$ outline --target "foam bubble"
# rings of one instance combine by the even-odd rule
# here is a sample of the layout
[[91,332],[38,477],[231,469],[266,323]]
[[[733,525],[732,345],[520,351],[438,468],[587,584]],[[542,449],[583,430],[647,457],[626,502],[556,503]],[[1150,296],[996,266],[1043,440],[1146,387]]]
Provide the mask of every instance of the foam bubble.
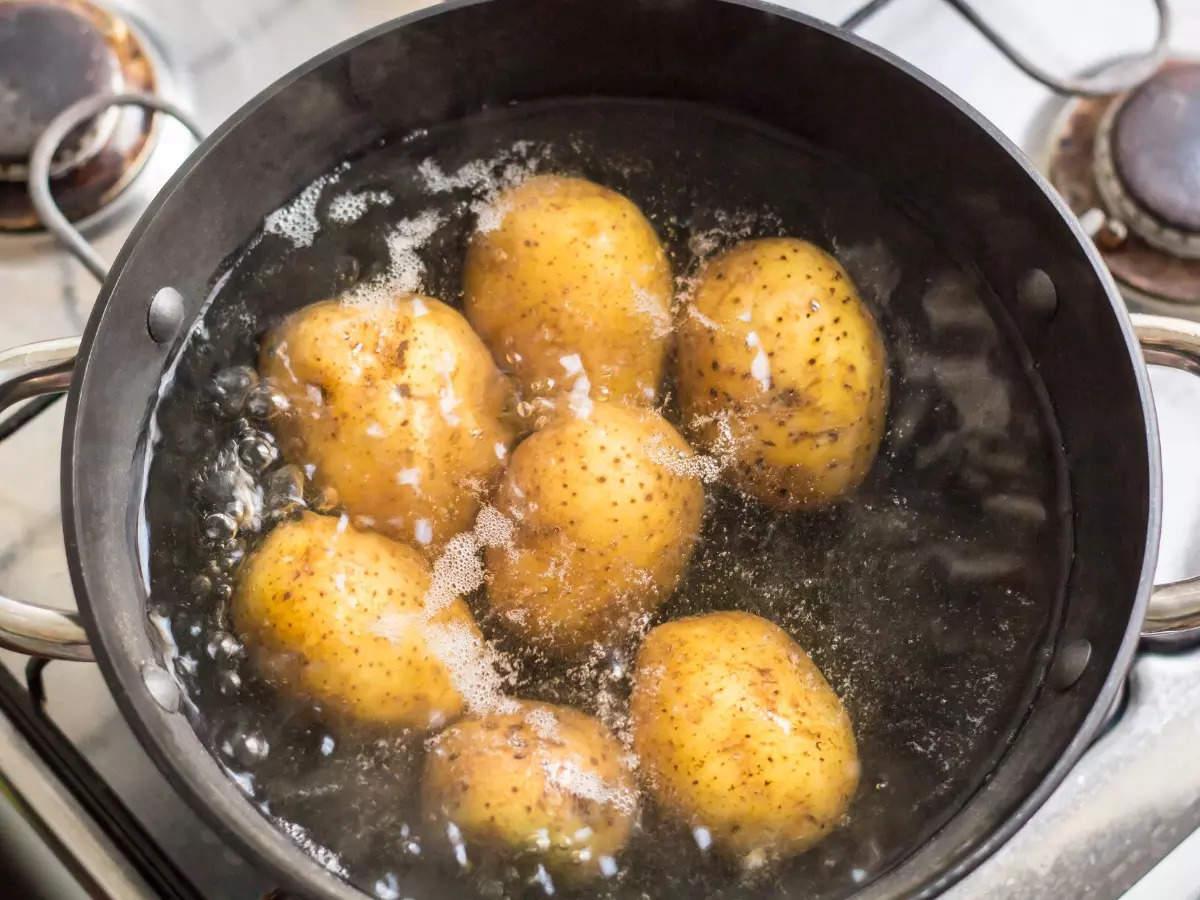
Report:
[[339,224],[350,224],[359,220],[374,205],[388,207],[395,201],[391,192],[375,190],[362,190],[364,191],[342,193],[333,198],[328,207],[328,215],[330,220]]
[[474,630],[461,624],[447,625],[425,624],[424,629],[426,644],[435,657],[445,666],[456,689],[462,696],[467,710],[475,715],[516,713],[520,706],[505,694],[506,677],[500,673],[505,662],[497,651],[481,639]]
[[448,541],[443,551],[434,562],[432,580],[425,598],[426,615],[434,616],[447,607],[456,598],[472,592],[482,586],[484,577],[479,545],[473,533],[468,532],[456,535]]
[[525,715],[525,721],[539,738],[548,741],[555,741],[559,739],[560,735],[557,716],[551,710],[539,707],[534,707]]
[[632,287],[635,308],[640,312],[650,318],[652,325],[652,337],[657,338],[665,337],[673,331],[673,324],[668,300],[662,296],[633,284]]
[[312,839],[308,832],[303,826],[278,817],[275,824],[282,830],[312,858],[327,870],[344,878],[348,876],[348,872],[338,855],[333,851]]
[[746,338],[746,347],[757,351],[751,363],[751,374],[759,383],[763,390],[770,390],[770,363],[756,331],[750,331]]
[[624,813],[631,814],[635,811],[637,801],[635,791],[607,783],[598,773],[584,768],[575,760],[547,759],[542,760],[542,768],[548,783],[562,792],[606,806],[611,806]]
[[263,233],[278,235],[290,241],[295,248],[311,247],[321,227],[316,211],[321,195],[327,186],[338,182],[349,165],[343,164],[331,172],[317,178],[286,204],[268,215],[263,222]]
[[514,531],[514,523],[496,508],[485,504],[480,510],[477,517],[473,533],[475,538],[482,547],[512,547]]
[[698,480],[705,483],[715,482],[732,457],[733,445],[732,431],[726,419],[718,419],[718,435],[710,454],[697,453],[693,451],[677,450],[666,446],[661,436],[653,435],[644,442],[644,449],[648,459],[678,477]]
[[428,209],[413,217],[400,220],[393,226],[386,239],[389,261],[388,268],[382,277],[356,286],[346,297],[346,303],[373,303],[390,302],[397,294],[422,292],[425,267],[418,253],[444,223],[443,217],[434,210]]
[[539,160],[547,155],[548,148],[542,148],[539,153],[530,141],[516,141],[509,148],[488,160],[474,160],[449,173],[445,172],[435,160],[424,159],[417,168],[426,189],[432,193],[469,192],[473,198],[467,206],[476,217],[476,231],[486,233],[500,228],[508,209],[501,196],[504,190],[518,184],[535,173]]
[[593,410],[593,402],[590,396],[591,383],[585,371],[581,371],[575,379],[570,390],[567,395],[567,404],[572,414],[578,418],[587,419]]

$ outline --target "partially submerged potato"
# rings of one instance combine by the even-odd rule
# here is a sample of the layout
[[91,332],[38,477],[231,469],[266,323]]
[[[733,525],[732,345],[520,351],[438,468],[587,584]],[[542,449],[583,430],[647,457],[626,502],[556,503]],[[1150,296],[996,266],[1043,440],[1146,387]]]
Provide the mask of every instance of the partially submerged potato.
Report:
[[684,420],[703,446],[729,456],[727,476],[737,487],[766,503],[784,509],[818,507],[840,499],[860,484],[874,461],[884,429],[888,392],[885,350],[878,328],[848,275],[835,259],[808,242],[778,237],[744,242],[708,262],[701,272],[694,295],[682,312],[678,327],[678,384]]
[[475,233],[468,250],[464,275],[466,316],[506,370],[512,372],[525,399],[536,404],[574,392],[605,399],[652,403],[656,399],[663,375],[671,327],[669,308],[672,286],[669,262],[652,226],[632,202],[612,190],[582,179],[539,175],[504,193],[494,206],[500,225]]
[[816,843],[841,822],[857,787],[860,769],[852,726],[843,705],[810,658],[784,631],[765,619],[743,612],[721,612],[671,621],[652,629],[638,652],[631,703],[634,740],[646,789],[662,808],[713,842],[714,847],[752,867],[799,853]]
[[540,863],[553,876],[570,885],[617,872],[615,858],[629,839],[637,812],[637,790],[622,747],[599,721],[568,707],[521,701],[514,712],[461,720],[436,737],[426,758],[422,787],[422,809],[438,834],[448,837],[461,861],[474,862],[479,850]]
[[360,722],[422,729],[437,727],[459,716],[465,705],[446,660],[438,655],[439,644],[458,646],[463,638],[480,643],[482,638],[466,604],[457,597],[436,610],[426,604],[431,576],[428,564],[417,550],[371,532],[358,530],[336,517],[305,513],[300,518],[277,525],[240,567],[232,607],[234,626],[259,668],[282,690],[300,693]]
[[487,549],[488,601],[505,624],[527,641],[568,655],[595,643],[622,640],[673,591],[691,553],[703,516],[703,486],[679,467],[692,451],[669,423],[655,412],[611,403],[596,403],[582,416],[563,414],[519,445],[502,480],[495,504],[515,524],[512,544]]
[[282,391],[290,407],[278,427],[286,455],[294,462],[315,466],[312,477],[317,487],[335,492],[336,502],[360,523],[403,541],[436,547],[455,534],[471,527],[483,494],[496,482],[515,434],[508,417],[512,389],[461,314],[435,299],[414,295],[402,295],[383,300],[359,303],[328,301],[307,306],[286,318],[264,341],[259,370]]

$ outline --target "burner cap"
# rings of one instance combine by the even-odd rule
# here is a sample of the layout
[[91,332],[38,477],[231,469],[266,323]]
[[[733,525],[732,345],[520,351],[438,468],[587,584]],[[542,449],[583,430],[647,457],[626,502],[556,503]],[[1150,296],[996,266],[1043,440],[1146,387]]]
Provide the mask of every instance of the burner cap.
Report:
[[[1050,107],[1057,110],[1044,162],[1049,177],[1089,233],[1132,306],[1143,310],[1200,319],[1200,64],[1193,60],[1171,59],[1147,83],[1125,95],[1075,98]],[[1110,64],[1115,70],[1125,63],[1118,59]]]
[[1112,106],[1101,125],[1096,148],[1096,175],[1099,188],[1111,210],[1146,241],[1166,251],[1187,258],[1200,258],[1200,64],[1186,63],[1164,68],[1144,84]]
[[[155,71],[136,34],[125,22],[87,0],[0,0],[0,231],[35,229],[40,224],[28,198],[28,158],[37,140],[51,120],[70,105],[88,96],[126,92],[155,92]],[[68,218],[75,220],[92,214],[109,202],[129,183],[144,163],[151,145],[152,115],[139,109],[113,107],[74,131],[56,152],[51,171],[53,194]]]
[[1193,64],[1161,72],[1131,95],[1116,116],[1112,137],[1114,163],[1125,186],[1135,200],[1169,224],[1190,231],[1200,232],[1200,65]]

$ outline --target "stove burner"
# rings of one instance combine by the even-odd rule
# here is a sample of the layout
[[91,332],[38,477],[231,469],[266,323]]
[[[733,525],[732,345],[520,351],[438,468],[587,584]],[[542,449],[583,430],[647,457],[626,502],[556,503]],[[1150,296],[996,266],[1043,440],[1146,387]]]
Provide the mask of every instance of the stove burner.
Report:
[[1164,65],[1150,80],[1127,94],[1102,98],[1083,98],[1069,102],[1059,118],[1052,137],[1047,174],[1092,236],[1109,268],[1135,306],[1200,319],[1200,126],[1200,63],[1173,59]]
[[1184,64],[1162,71],[1127,97],[1111,105],[1102,121],[1096,146],[1096,169],[1098,186],[1109,207],[1144,240],[1172,254],[1200,259],[1200,68],[1199,64]]
[[[52,119],[70,105],[88,96],[126,92],[154,93],[157,83],[155,69],[139,38],[127,23],[87,0],[0,0],[0,231],[32,230],[41,227],[27,189],[28,159],[37,138]],[[144,165],[154,142],[153,114],[135,107],[113,108],[101,113],[72,133],[55,156],[51,167],[54,197],[70,220],[79,220],[103,208],[131,182]]]

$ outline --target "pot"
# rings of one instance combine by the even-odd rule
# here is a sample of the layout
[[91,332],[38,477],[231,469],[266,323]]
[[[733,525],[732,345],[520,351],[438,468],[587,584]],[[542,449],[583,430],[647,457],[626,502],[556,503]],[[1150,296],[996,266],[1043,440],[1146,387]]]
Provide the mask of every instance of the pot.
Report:
[[254,863],[306,897],[360,897],[267,821],[218,766],[181,710],[183,699],[148,621],[141,520],[152,418],[163,377],[209,297],[213,274],[293,193],[355,151],[387,137],[462,118],[482,110],[558,97],[647,98],[705,104],[751,119],[837,154],[911,202],[956,258],[969,261],[1002,309],[1008,335],[1041,385],[1059,435],[1071,545],[1054,632],[1029,679],[1027,708],[1012,741],[995,749],[972,794],[914,850],[861,890],[862,896],[929,896],[945,889],[1003,844],[1064,778],[1110,714],[1140,640],[1183,641],[1200,633],[1200,581],[1153,588],[1161,504],[1158,442],[1145,361],[1200,372],[1200,328],[1179,319],[1128,316],[1116,288],[1070,211],[1014,146],[948,90],[879,48],[810,18],[750,0],[629,0],[601,4],[569,0],[496,0],[451,3],[410,15],[333,49],[269,87],[205,141],[148,208],[109,273],[82,338],[41,343],[0,354],[0,408],[50,392],[69,393],[62,462],[63,529],[79,614],[0,597],[0,644],[29,654],[98,662],[129,724],[175,787]]

